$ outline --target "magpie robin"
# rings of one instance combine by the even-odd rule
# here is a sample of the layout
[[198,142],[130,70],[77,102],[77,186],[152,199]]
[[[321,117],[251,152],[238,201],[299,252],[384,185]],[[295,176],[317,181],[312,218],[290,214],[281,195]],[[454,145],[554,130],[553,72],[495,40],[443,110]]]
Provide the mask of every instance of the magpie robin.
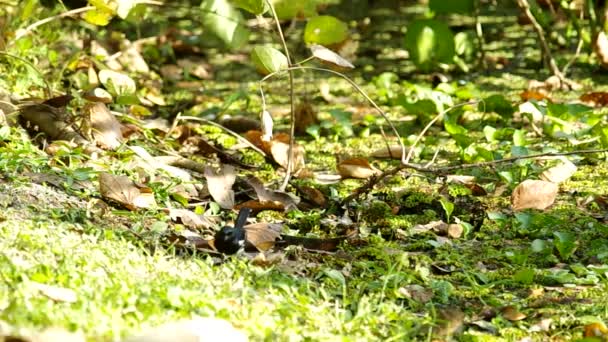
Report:
[[214,246],[220,252],[224,254],[234,254],[244,247],[246,236],[244,226],[248,217],[251,212],[250,208],[242,207],[239,212],[234,227],[226,226],[222,227],[215,235]]

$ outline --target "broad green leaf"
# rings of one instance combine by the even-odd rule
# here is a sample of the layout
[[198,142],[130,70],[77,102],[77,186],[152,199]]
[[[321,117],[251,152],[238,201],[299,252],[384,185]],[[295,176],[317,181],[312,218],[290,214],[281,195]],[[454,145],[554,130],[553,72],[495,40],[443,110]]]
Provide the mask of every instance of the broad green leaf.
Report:
[[467,61],[473,60],[477,52],[476,37],[474,33],[470,31],[458,32],[454,37],[455,45],[455,52],[458,56],[462,56],[463,59]]
[[415,64],[424,71],[428,71],[436,67],[438,63],[444,63],[448,64],[452,63],[455,53],[454,36],[448,25],[441,21],[432,19],[425,19],[421,20],[415,20],[408,25],[405,37],[405,46]]
[[577,248],[577,242],[575,234],[571,232],[560,231],[552,233],[555,237],[554,243],[562,259],[565,260],[572,256]]
[[526,132],[525,130],[521,129],[519,130],[515,130],[513,134],[513,142],[515,146],[517,146],[522,147],[527,145]]
[[455,207],[454,205],[455,204],[450,201],[444,198],[440,198],[439,201],[442,207],[443,208],[447,218],[447,221],[449,224],[450,220],[450,219]]
[[336,44],[342,42],[348,38],[348,28],[347,24],[332,16],[317,16],[312,18],[307,22],[304,33],[304,40],[306,44],[318,44],[327,46],[328,45]]
[[494,112],[500,115],[504,118],[511,118],[516,109],[512,105],[504,96],[496,94],[497,95],[492,95],[486,98],[478,104],[478,109],[483,112]]
[[530,284],[533,282],[534,278],[534,270],[529,268],[522,268],[514,274],[513,279],[517,282],[524,284]]
[[297,18],[305,18],[312,17],[317,15],[317,9],[316,11],[317,3],[315,0],[271,0],[276,12],[279,19],[283,20],[287,20]]
[[84,20],[94,25],[101,26],[106,26],[111,20],[115,14],[115,12],[99,8],[95,8],[97,9],[87,11],[83,16]]
[[497,141],[496,136],[497,129],[491,126],[488,125],[483,128],[483,132],[485,137],[488,142],[492,142]]
[[268,4],[266,0],[230,0],[235,6],[243,9],[255,15],[260,15],[264,13],[269,10]]
[[454,13],[463,14],[472,14],[474,10],[474,0],[429,0],[429,9],[437,14],[456,14]]
[[226,0],[206,0],[201,3],[201,8],[203,12],[203,23],[206,28],[213,33],[231,49],[237,49],[247,42],[249,35],[249,31],[244,25],[244,19],[241,13],[236,9]]
[[251,57],[252,61],[256,68],[261,74],[265,75],[284,69],[288,68],[288,62],[286,56],[280,51],[274,48],[266,46],[255,46],[251,53]]

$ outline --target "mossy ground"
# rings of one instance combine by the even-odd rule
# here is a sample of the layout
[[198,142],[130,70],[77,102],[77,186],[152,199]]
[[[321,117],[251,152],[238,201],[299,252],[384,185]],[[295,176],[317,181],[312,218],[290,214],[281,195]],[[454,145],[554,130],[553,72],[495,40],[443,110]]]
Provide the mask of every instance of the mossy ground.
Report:
[[[354,242],[344,244],[336,253],[312,253],[293,246],[282,252],[285,261],[271,267],[262,267],[240,256],[221,261],[210,256],[189,253],[165,243],[164,236],[175,227],[163,211],[128,212],[111,207],[99,208],[97,173],[86,168],[89,159],[76,149],[54,157],[46,155],[19,127],[2,131],[0,146],[0,209],[0,317],[14,331],[56,326],[85,331],[91,340],[114,340],[153,325],[185,317],[210,316],[225,318],[256,341],[297,340],[344,341],[382,340],[391,341],[431,339],[438,331],[440,338],[456,332],[445,327],[455,309],[465,314],[459,339],[466,341],[518,340],[528,336],[535,340],[570,340],[582,337],[585,323],[608,320],[608,228],[605,209],[600,202],[581,204],[590,196],[605,196],[608,192],[608,161],[595,155],[577,161],[578,171],[561,186],[556,205],[545,212],[512,213],[507,195],[492,196],[497,187],[504,186],[507,194],[515,185],[499,177],[498,172],[509,171],[525,180],[524,171],[537,177],[540,165],[516,163],[472,171],[490,195],[474,197],[465,188],[438,182],[438,175],[408,171],[384,182],[348,206],[362,236]],[[298,97],[310,101],[322,113],[332,109],[363,106],[353,124],[354,136],[343,136],[338,126],[317,139],[303,135],[297,140],[305,146],[307,164],[314,171],[335,171],[336,155],[367,156],[385,144],[375,125],[362,124],[362,116],[373,113],[342,79],[306,74],[298,77]],[[488,54],[514,60],[507,70],[455,72],[454,77],[475,86],[481,98],[500,93],[515,103],[528,80],[545,78],[531,31],[522,32],[512,19],[487,23]],[[184,115],[243,114],[256,118],[260,108],[256,75],[250,65],[228,65],[215,50],[208,50],[217,72],[215,81],[206,81],[201,92],[167,91],[168,106],[159,113],[171,118],[182,102],[193,101],[202,92],[204,101],[186,109]],[[401,25],[388,19],[363,35],[359,70],[351,77],[375,98],[382,97],[373,78],[383,71],[395,72],[404,81],[429,85],[430,76],[416,73],[408,61],[400,57]],[[336,204],[363,182],[348,179],[337,184],[318,186],[334,204],[328,209],[292,214],[260,213],[259,220],[285,219],[292,232],[326,236],[321,220],[341,211]],[[416,233],[412,227],[448,217],[439,200],[447,198],[456,203],[454,216],[473,225],[471,230],[460,239],[443,239],[430,232]],[[427,163],[439,147],[438,163],[455,163],[461,161],[457,146],[440,125],[432,128],[418,156]],[[573,77],[588,89],[605,90],[604,76],[584,59],[573,68]],[[252,173],[264,180],[279,180],[275,167],[251,151],[243,151],[243,162],[262,166]],[[68,288],[76,292],[76,302],[54,301],[42,294],[33,282]],[[267,84],[268,102],[276,106],[288,106],[285,78]],[[353,98],[349,105],[329,104],[316,95],[315,83],[329,82],[333,95]],[[129,172],[129,151],[121,150],[102,161],[108,170]],[[556,232],[574,232],[576,251],[562,255],[553,244]],[[199,128],[209,139],[228,149],[236,140],[217,128],[205,125]],[[57,187],[32,183],[30,173],[59,174],[64,184]],[[424,119],[402,122],[398,128],[408,142],[420,132]],[[25,90],[18,74],[13,73],[1,84],[17,92]],[[547,144],[558,148],[564,141],[537,139],[530,142],[530,150],[541,151]],[[513,306],[526,318],[509,321],[503,310]],[[552,95],[561,101],[576,99],[581,92],[562,92]],[[395,120],[405,110],[383,103]],[[379,160],[374,163],[381,170],[396,165],[396,161]],[[159,186],[156,200],[175,205]],[[153,138],[129,142],[156,149]],[[504,141],[492,147],[508,154],[511,141]],[[277,116],[277,130],[287,130],[287,117]],[[224,100],[239,91],[246,95],[225,106]],[[483,140],[482,127],[472,125],[471,135]],[[83,190],[74,190],[74,181],[90,182]],[[544,241],[550,248],[541,250],[533,248],[535,241]],[[404,8],[396,21],[412,17],[410,11]],[[552,320],[548,331],[537,324],[546,318]],[[48,52],[31,47],[32,55],[44,56]],[[44,30],[38,40],[51,39],[53,34]],[[415,288],[432,294],[423,300]],[[513,122],[497,120],[491,124],[509,125]],[[506,39],[491,39],[501,33]],[[528,129],[520,122],[516,128]],[[478,114],[471,105],[470,114]],[[233,214],[224,213],[224,221]]]

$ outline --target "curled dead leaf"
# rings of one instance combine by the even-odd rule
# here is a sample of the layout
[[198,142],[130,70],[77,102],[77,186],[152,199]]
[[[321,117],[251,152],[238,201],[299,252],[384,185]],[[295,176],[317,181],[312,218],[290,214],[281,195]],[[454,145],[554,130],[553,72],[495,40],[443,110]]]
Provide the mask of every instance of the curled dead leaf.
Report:
[[573,163],[568,160],[569,159],[564,158],[561,163],[546,170],[539,176],[543,180],[558,184],[563,182],[569,179],[576,172],[577,168]]
[[286,210],[290,210],[295,209],[300,200],[297,196],[284,192],[272,190],[265,187],[263,183],[260,180],[253,176],[250,176],[246,181],[255,191],[259,201],[262,203],[268,202],[273,203],[280,203]]
[[99,173],[99,187],[101,196],[112,201],[116,202],[133,211],[139,208],[144,208],[148,209],[156,207],[155,199],[151,189],[144,187],[139,187],[126,176],[118,176],[107,173]]
[[266,251],[273,247],[275,243],[281,236],[282,225],[280,224],[265,223],[261,223],[249,224],[244,227],[246,234],[246,242],[250,244],[254,247],[259,251]]
[[[391,145],[391,146],[378,149],[372,152],[371,157],[378,158],[382,158],[401,159],[402,153],[402,149],[400,145]],[[406,147],[405,154],[409,153],[408,152],[408,149]]]
[[512,207],[514,211],[518,211],[526,209],[533,209],[544,210],[553,204],[557,196],[558,190],[558,185],[551,182],[540,180],[525,180],[514,189],[511,197]]
[[311,44],[310,49],[313,56],[318,59],[324,62],[343,68],[353,69],[354,65],[344,58],[338,54],[331,50],[323,46],[315,44]]
[[229,165],[223,165],[216,171],[210,167],[206,167],[205,170],[204,175],[207,181],[209,192],[216,203],[217,202],[223,209],[231,209],[234,207],[235,197],[232,187],[236,179],[235,167]]
[[351,158],[341,161],[337,166],[339,174],[344,178],[354,178],[365,179],[381,174],[381,171],[370,165],[366,159],[362,158]]
[[517,321],[525,319],[527,316],[523,313],[518,310],[515,306],[509,305],[507,306],[506,306],[501,309],[501,313],[504,318],[510,321]]
[[91,134],[94,141],[100,148],[114,150],[120,146],[122,142],[122,136],[121,125],[104,103],[97,102],[95,103],[87,104],[83,109],[83,113],[88,120],[90,120]]

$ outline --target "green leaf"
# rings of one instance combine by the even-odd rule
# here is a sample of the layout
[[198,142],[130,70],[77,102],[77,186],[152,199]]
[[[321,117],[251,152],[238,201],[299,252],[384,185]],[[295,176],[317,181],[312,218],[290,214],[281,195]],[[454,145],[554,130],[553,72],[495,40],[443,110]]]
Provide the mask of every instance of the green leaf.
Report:
[[306,44],[330,45],[340,43],[348,38],[348,28],[347,24],[332,16],[317,16],[310,19],[307,23],[304,32],[304,40]]
[[451,216],[454,210],[454,203],[444,198],[440,198],[439,201],[443,208],[447,218],[447,223],[451,222],[450,221]]
[[264,75],[265,75],[284,69],[288,68],[288,62],[286,56],[280,51],[274,48],[266,46],[255,46],[251,53],[251,58],[253,63],[258,71]]
[[118,1],[117,15],[122,19],[126,19],[129,14],[130,11],[136,6],[138,2],[135,0],[122,0]]
[[515,273],[513,277],[514,281],[524,284],[532,284],[532,283],[534,279],[534,270],[529,268],[523,268],[521,269]]
[[455,14],[453,13],[462,14],[472,14],[474,10],[474,0],[430,0],[429,5],[430,10],[437,14]]
[[317,15],[317,9],[316,11],[317,4],[315,0],[300,0],[296,1],[292,0],[271,0],[278,18],[282,20],[290,20],[296,18],[305,18],[312,17]]
[[227,0],[206,0],[201,3],[201,8],[203,12],[203,23],[206,28],[213,33],[231,49],[237,49],[247,42],[249,36],[249,32],[243,23],[244,19],[241,13],[230,5]]
[[525,146],[527,145],[526,132],[525,130],[515,130],[513,134],[513,142],[515,146],[519,146],[520,147]]
[[576,236],[571,232],[558,232],[560,231],[552,233],[556,238],[554,243],[562,259],[565,260],[572,256],[577,248],[577,243]]
[[104,9],[100,8],[95,8],[97,9],[87,11],[83,16],[84,20],[94,25],[101,26],[106,26],[111,20],[115,14],[114,11]]
[[515,109],[512,105],[504,96],[496,94],[488,97],[479,103],[478,107],[479,111],[488,113],[493,112],[497,113],[504,118],[509,118],[513,116]]
[[488,125],[483,128],[483,132],[485,137],[488,142],[492,142],[497,141],[496,136],[497,129],[491,126]]
[[448,25],[441,21],[430,19],[424,19],[422,20],[415,20],[408,25],[405,37],[405,46],[417,67],[424,71],[428,71],[436,67],[438,63],[444,63],[448,64],[452,63],[455,55],[455,51],[454,36]]
[[476,37],[474,33],[470,31],[466,31],[457,33],[454,37],[455,47],[455,53],[459,56],[461,56],[464,60],[469,61],[473,60],[475,58],[477,50]]
[[266,0],[230,0],[235,6],[243,9],[255,15],[260,15],[264,13],[269,10],[268,4]]

